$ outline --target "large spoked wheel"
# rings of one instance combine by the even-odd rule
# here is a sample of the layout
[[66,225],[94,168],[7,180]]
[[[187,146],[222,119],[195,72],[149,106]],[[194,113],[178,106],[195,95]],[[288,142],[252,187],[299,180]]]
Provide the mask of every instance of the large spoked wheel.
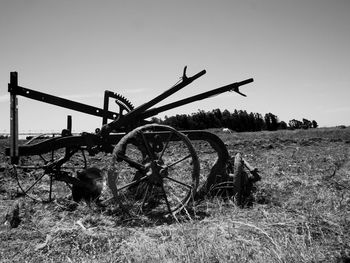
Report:
[[[71,185],[58,179],[63,176],[76,174],[75,173],[79,170],[86,168],[87,162],[84,150],[71,150],[69,159],[62,164],[57,165],[60,160],[68,154],[65,149],[62,148],[38,155],[21,157],[18,165],[14,165],[13,168],[14,175],[17,181],[18,189],[18,196],[25,196],[36,201],[43,202],[49,202],[55,199],[67,197],[71,192]],[[26,144],[33,144],[40,141],[43,138],[38,137],[27,142]]]
[[187,137],[173,128],[165,125],[150,124],[135,129],[122,138],[114,149],[112,162],[108,172],[108,181],[109,187],[116,201],[129,211],[133,213],[156,214],[174,214],[184,208],[194,195],[198,186],[199,174],[199,163],[197,155],[191,143]]

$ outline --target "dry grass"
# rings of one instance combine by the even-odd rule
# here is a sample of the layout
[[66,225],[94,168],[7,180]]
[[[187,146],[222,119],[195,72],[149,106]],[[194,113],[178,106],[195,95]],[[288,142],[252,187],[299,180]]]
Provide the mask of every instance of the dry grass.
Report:
[[[225,142],[231,155],[240,151],[250,163],[258,167],[263,179],[258,183],[253,208],[239,209],[231,201],[225,202],[219,199],[206,200],[197,205],[195,210],[180,215],[175,219],[140,217],[130,218],[111,207],[102,210],[82,204],[76,207],[71,201],[64,199],[48,204],[36,203],[26,199],[21,201],[20,212],[22,222],[18,228],[10,229],[2,223],[0,227],[0,262],[335,262],[350,255],[350,129],[327,129],[250,133],[218,134]],[[16,187],[13,180],[7,172],[7,168],[4,164],[1,174],[0,200],[1,218],[14,201]],[[204,152],[201,148],[202,168],[209,169],[213,153],[209,150]]]

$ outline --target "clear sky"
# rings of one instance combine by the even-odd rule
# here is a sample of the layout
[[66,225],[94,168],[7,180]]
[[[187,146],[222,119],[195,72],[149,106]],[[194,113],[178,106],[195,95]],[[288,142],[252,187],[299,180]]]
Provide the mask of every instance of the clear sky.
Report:
[[[6,89],[11,70],[19,73],[19,85],[100,107],[103,105],[103,93],[105,89],[123,94],[137,106],[151,99],[167,89],[180,79],[184,65],[188,65],[188,76],[205,69],[208,73],[164,102],[169,102],[248,78],[253,77],[255,82],[241,88],[249,97],[244,98],[234,93],[227,93],[166,112],[169,116],[178,113],[193,113],[199,109],[210,110],[217,108],[230,110],[239,109],[264,114],[270,112],[287,122],[293,118],[315,120],[322,126],[350,125],[350,0],[295,0],[291,1],[273,0],[215,1],[211,0],[191,1],[149,0],[145,1],[35,0],[0,0],[0,132],[9,131],[9,94]],[[73,129],[77,131],[91,131],[102,125],[99,118],[71,111],[24,98],[19,98],[20,131],[59,131],[66,126],[66,114],[73,114]]]

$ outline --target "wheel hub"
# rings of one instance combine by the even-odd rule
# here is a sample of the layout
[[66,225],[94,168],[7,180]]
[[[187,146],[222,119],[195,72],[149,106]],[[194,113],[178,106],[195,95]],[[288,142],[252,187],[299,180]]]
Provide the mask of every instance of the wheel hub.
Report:
[[148,179],[149,183],[150,183],[157,186],[161,186],[163,182],[163,178],[167,176],[168,175],[168,171],[167,170],[162,164],[160,161],[151,161],[150,163],[146,164],[146,168],[147,170],[146,174],[148,177]]

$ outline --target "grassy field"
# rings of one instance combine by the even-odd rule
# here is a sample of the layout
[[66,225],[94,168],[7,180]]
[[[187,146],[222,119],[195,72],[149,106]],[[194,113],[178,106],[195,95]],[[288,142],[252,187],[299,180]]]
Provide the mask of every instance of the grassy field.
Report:
[[[211,130],[221,137],[227,146],[231,156],[240,151],[248,161],[259,169],[262,179],[257,185],[257,190],[254,194],[255,201],[252,207],[243,209],[236,207],[232,201],[224,201],[220,199],[208,199],[197,204],[193,213],[180,215],[176,218],[150,218],[145,216],[129,217],[108,207],[102,210],[96,206],[89,207],[82,203],[77,206],[70,200],[60,199],[48,204],[37,203],[28,199],[15,199],[17,187],[2,151],[7,142],[3,141],[1,146],[0,203],[0,262],[345,262],[346,257],[350,256],[350,129],[328,128],[322,129],[268,132],[224,134],[217,130]],[[10,228],[3,223],[6,211],[16,200],[19,202],[21,223],[17,228]],[[214,154],[211,149],[200,148],[198,153],[201,161],[202,176],[208,173]]]

